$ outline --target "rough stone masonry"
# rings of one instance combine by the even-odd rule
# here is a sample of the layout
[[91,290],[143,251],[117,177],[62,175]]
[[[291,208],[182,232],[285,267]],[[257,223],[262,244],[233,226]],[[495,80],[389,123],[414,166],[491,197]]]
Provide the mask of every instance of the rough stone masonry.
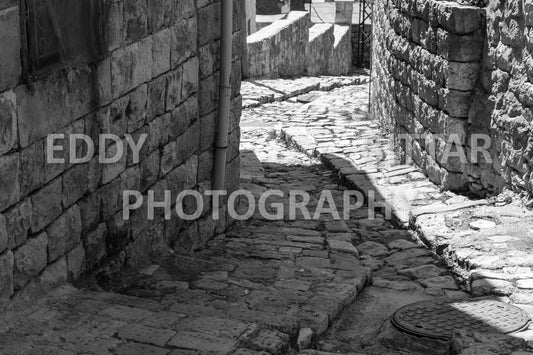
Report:
[[[175,194],[186,189],[202,190],[210,188],[213,163],[213,149],[218,90],[220,33],[220,3],[214,0],[120,0],[111,2],[106,29],[106,55],[101,60],[40,75],[30,82],[23,80],[25,39],[21,32],[21,9],[16,1],[0,2],[0,173],[0,307],[15,310],[56,286],[109,262],[117,266],[134,265],[161,249],[170,246],[182,251],[196,248],[230,220],[216,223],[207,217],[185,225],[176,218],[168,221],[157,215],[155,221],[147,221],[146,211],[139,210],[128,222],[122,219],[122,191],[127,189],[143,191],[171,190]],[[85,164],[46,164],[46,136],[53,133],[98,135],[106,132],[120,136],[149,134],[137,165],[127,153],[119,162],[109,165],[98,164],[97,156]],[[239,173],[240,64],[242,1],[235,1],[231,129],[227,168],[227,179],[230,192],[237,186]],[[111,153],[116,147],[110,145],[107,149]]]
[[[533,139],[531,127],[533,96],[533,62],[531,58],[531,39],[529,33],[533,24],[533,2],[513,0],[489,1],[486,7],[465,6],[454,2],[442,2],[431,0],[377,2],[374,25],[374,73],[377,79],[374,89],[374,114],[399,133],[426,134],[426,139],[413,139],[412,158],[434,182],[454,190],[466,190],[482,196],[499,192],[505,187],[529,194],[533,193],[532,176]],[[459,148],[469,160],[463,163],[455,159],[441,160],[444,144],[441,138],[431,138],[435,134],[441,134],[445,137],[455,133],[463,139]],[[490,159],[483,157],[476,161],[470,153],[473,135],[485,135],[490,138]]]

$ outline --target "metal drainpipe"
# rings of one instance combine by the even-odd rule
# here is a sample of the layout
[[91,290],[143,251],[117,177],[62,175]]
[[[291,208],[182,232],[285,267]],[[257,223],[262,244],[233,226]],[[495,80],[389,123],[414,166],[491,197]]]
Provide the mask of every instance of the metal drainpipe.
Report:
[[213,190],[226,190],[225,185],[225,179],[227,154],[231,99],[231,89],[230,79],[232,68],[232,53],[233,7],[233,0],[220,0],[221,6],[221,57],[218,114],[215,143],[214,172]]

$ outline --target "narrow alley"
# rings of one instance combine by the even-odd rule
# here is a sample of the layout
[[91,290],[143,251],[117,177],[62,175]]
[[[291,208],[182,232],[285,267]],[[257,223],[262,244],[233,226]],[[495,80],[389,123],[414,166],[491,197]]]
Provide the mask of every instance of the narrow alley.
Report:
[[[394,329],[389,320],[394,311],[409,303],[446,297],[458,300],[468,298],[461,283],[437,256],[416,241],[413,233],[376,214],[364,206],[351,212],[347,221],[334,220],[331,215],[322,214],[318,220],[307,220],[300,212],[293,221],[286,213],[284,220],[269,221],[257,214],[248,221],[239,222],[227,232],[207,241],[206,247],[190,255],[181,255],[170,252],[141,269],[125,271],[112,278],[95,275],[81,282],[81,288],[63,287],[41,302],[37,309],[16,318],[3,320],[1,340],[3,353],[16,354],[217,354],[369,354],[449,354],[449,343],[441,340],[418,338]],[[241,169],[241,187],[259,196],[268,189],[307,191],[312,197],[308,205],[311,210],[318,205],[321,191],[330,190],[337,206],[343,206],[343,192],[347,190],[335,173],[315,158],[301,152],[283,139],[282,129],[297,112],[307,112],[317,101],[328,102],[328,108],[317,112],[324,120],[330,113],[355,112],[360,115],[348,115],[354,127],[377,129],[376,124],[366,118],[368,84],[352,84],[328,91],[316,91],[316,85],[306,86],[308,93],[244,109],[242,118]],[[515,350],[525,345],[507,339],[497,344]],[[288,207],[288,199],[285,195],[272,201]],[[371,145],[361,145],[360,153],[370,152]],[[377,137],[363,137],[375,142]],[[241,210],[248,208],[241,202]]]

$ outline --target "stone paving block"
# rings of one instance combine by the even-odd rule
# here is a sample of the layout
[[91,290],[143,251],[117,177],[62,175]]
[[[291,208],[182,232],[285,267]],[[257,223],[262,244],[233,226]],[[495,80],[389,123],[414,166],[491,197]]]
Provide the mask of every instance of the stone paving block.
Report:
[[262,351],[266,351],[271,354],[282,354],[286,351],[287,343],[289,339],[288,335],[274,330],[262,329],[254,338],[250,340],[249,344],[249,348],[256,350]]
[[328,239],[328,244],[331,250],[348,253],[354,255],[354,256],[359,257],[359,252],[357,248],[353,246],[354,245],[350,242],[345,241]]
[[134,325],[126,325],[118,330],[117,338],[129,340],[141,343],[145,343],[155,345],[163,348],[166,344],[176,333],[175,331],[171,330],[153,328],[146,326],[132,324]]
[[215,354],[227,354],[236,347],[237,341],[231,338],[218,336],[206,333],[202,333],[189,331],[180,331],[168,342],[168,346],[200,351],[201,352],[209,352]]
[[169,350],[145,344],[135,343],[125,343],[118,346],[116,354],[119,355],[164,355],[169,354]]
[[148,317],[154,313],[143,309],[125,306],[117,305],[104,309],[97,314],[104,316],[110,317],[114,319],[122,320],[128,322],[136,322]]

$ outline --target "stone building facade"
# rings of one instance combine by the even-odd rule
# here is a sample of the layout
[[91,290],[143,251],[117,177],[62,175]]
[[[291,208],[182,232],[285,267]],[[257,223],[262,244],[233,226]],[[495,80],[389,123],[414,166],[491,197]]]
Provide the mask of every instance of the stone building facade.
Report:
[[[118,0],[111,3],[104,21],[105,51],[97,60],[27,75],[25,31],[29,26],[17,1],[0,1],[0,188],[0,308],[22,306],[54,287],[107,263],[123,266],[140,264],[152,254],[169,247],[183,253],[196,248],[231,221],[224,218],[217,222],[208,215],[210,204],[206,200],[204,217],[186,223],[173,213],[170,221],[164,218],[162,209],[156,210],[155,219],[149,221],[146,208],[135,210],[128,221],[123,218],[122,192],[126,190],[153,191],[158,201],[163,198],[163,190],[171,190],[173,200],[182,191],[188,189],[203,191],[211,187],[219,76],[220,24],[220,2],[213,0]],[[85,134],[95,139],[101,134],[114,134],[122,139],[102,149],[108,154],[115,152],[128,134],[136,140],[146,133],[147,139],[137,161],[129,149],[114,164],[99,164],[98,153],[88,162],[51,164],[46,158],[49,134],[66,134],[66,143],[71,134]],[[234,50],[232,82],[233,93],[227,169],[227,186],[230,191],[238,187],[241,56],[244,2],[236,0],[234,8]],[[82,156],[84,148],[82,143],[74,148]]]
[[[532,181],[533,136],[531,132],[533,80],[533,70],[529,32],[533,23],[533,5],[530,1],[504,0],[475,3],[482,7],[430,0],[411,0],[405,1],[376,2],[374,15],[373,86],[373,114],[395,133],[398,139],[402,133],[411,134],[411,142],[397,142],[406,154],[435,182],[448,189],[470,192],[482,196],[498,193],[506,187],[531,194],[533,190]],[[452,136],[460,141],[452,147],[449,143]]]

